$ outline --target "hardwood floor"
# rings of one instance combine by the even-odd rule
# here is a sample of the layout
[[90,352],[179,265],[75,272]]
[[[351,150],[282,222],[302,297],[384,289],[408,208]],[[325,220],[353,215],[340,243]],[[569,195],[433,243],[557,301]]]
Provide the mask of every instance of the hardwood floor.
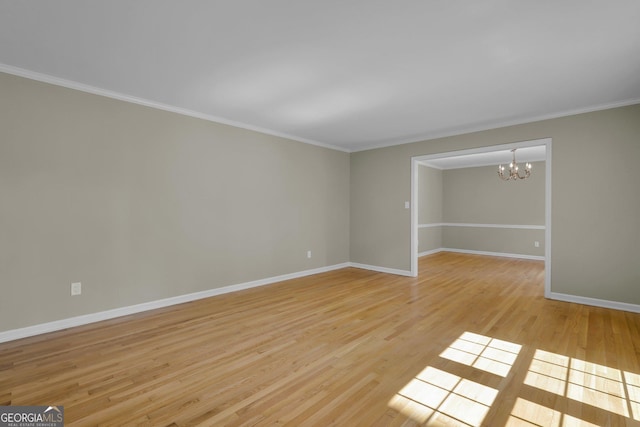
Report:
[[350,268],[293,280],[31,338],[0,344],[0,405],[64,405],[66,425],[238,426],[243,425],[373,426],[454,425],[491,426],[640,426],[640,315],[543,299],[544,267],[542,262],[440,252],[420,259],[420,277],[415,279]]

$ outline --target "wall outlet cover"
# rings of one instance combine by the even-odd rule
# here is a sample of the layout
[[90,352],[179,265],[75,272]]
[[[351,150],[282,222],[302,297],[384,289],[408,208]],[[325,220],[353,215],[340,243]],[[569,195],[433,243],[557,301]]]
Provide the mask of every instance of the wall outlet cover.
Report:
[[81,285],[82,287],[81,282],[75,282],[71,284],[71,294],[72,296],[81,295],[82,290]]

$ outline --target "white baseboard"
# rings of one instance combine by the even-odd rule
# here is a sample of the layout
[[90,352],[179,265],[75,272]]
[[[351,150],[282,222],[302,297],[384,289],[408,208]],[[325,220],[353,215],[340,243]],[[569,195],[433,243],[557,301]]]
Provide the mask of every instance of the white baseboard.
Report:
[[580,304],[599,307],[631,312],[640,313],[640,305],[626,303],[592,298],[559,293],[551,292],[547,296],[547,298],[560,301]]
[[228,286],[168,298],[119,308],[59,320],[12,330],[0,332],[0,343],[19,339],[87,324],[174,305],[237,291],[261,286],[283,281],[344,268],[351,267],[351,263],[343,263],[330,266],[307,270]]
[[[56,331],[110,319],[201,299],[288,280],[350,267],[397,275],[413,277],[410,271],[348,262],[330,266],[277,276],[178,296],[74,317],[7,331],[0,332],[0,343]],[[640,305],[591,298],[552,292],[547,297],[555,300],[626,311],[640,313]],[[478,251],[473,251],[445,248],[441,248],[421,253],[420,256],[428,255],[443,251],[499,256],[533,259],[541,259],[515,254],[508,254]]]
[[[640,313],[640,305],[626,303],[592,298],[552,292],[545,296],[550,299],[567,302],[612,309],[637,313]],[[420,253],[419,256],[424,256],[429,255],[443,251],[475,254],[507,257],[540,260],[544,260],[544,257],[539,257],[516,254],[510,254],[490,252],[465,250],[446,248],[439,248],[436,249]]]
[[444,251],[448,252],[452,252],[472,254],[493,256],[513,258],[527,259],[534,260],[545,260],[545,256],[538,256],[522,254],[507,253],[497,252],[481,251],[461,249],[451,248],[441,248],[432,253]]
[[437,248],[435,249],[434,249],[418,253],[418,257],[421,257],[430,255],[441,252],[445,249],[441,248]]
[[405,276],[414,277],[411,271],[405,270],[395,269],[384,267],[369,265],[357,263],[350,263],[351,267],[369,270],[379,272],[397,275]]

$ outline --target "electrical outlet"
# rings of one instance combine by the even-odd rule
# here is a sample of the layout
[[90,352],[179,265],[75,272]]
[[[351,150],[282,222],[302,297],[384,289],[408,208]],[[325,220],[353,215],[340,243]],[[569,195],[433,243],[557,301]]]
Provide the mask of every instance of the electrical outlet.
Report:
[[71,295],[74,296],[81,295],[82,291],[82,287],[81,282],[75,282],[71,284]]
[[311,250],[307,251],[307,258],[311,258],[312,256]]
[[534,245],[535,247],[539,247],[540,245],[539,241],[534,241]]

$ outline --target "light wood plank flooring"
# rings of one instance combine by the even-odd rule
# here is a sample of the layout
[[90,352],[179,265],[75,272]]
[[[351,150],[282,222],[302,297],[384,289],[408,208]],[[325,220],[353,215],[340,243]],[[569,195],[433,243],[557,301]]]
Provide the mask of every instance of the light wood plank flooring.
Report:
[[440,252],[420,259],[420,277],[415,279],[350,268],[216,297],[31,338],[0,344],[0,405],[64,405],[66,425],[237,426],[243,425],[354,426],[469,425],[474,426],[640,426],[640,315],[543,299],[544,266],[542,262]]

